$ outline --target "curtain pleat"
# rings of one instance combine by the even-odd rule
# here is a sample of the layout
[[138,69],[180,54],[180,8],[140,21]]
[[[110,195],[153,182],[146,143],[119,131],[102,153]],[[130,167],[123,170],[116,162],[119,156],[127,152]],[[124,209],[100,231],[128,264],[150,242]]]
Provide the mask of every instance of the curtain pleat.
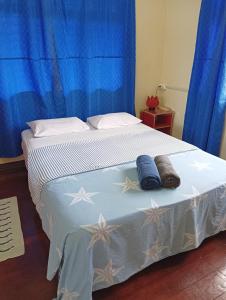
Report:
[[89,116],[103,113],[125,111],[134,114],[135,57],[135,0],[38,0],[0,0],[0,157],[11,157],[21,154],[21,131],[27,128],[26,122],[36,119],[76,116],[84,120]]
[[203,0],[201,6],[198,29],[196,47],[192,73],[186,108],[183,136],[183,140],[193,144],[210,153],[215,155],[219,155],[225,119],[226,101],[226,0],[220,0],[215,1],[209,0]]

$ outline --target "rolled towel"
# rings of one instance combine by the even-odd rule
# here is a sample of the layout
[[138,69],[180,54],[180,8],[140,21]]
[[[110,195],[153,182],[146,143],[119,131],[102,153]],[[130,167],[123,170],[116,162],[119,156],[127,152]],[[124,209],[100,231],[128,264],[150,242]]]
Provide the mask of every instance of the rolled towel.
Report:
[[161,181],[159,173],[153,158],[147,155],[140,155],[142,156],[138,156],[136,161],[138,174],[140,185],[143,190],[147,190],[156,189],[161,187]]
[[155,159],[154,158],[156,164],[161,178],[162,186],[166,188],[175,188],[179,186],[180,184],[180,178],[174,169],[168,157],[164,155],[159,155],[161,156],[156,156]]

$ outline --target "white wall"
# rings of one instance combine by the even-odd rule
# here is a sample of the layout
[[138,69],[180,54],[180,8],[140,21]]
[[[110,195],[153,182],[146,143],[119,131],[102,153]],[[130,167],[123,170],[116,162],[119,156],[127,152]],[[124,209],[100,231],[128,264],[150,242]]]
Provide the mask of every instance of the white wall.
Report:
[[[166,7],[165,24],[164,30],[163,59],[161,78],[161,82],[162,82],[170,86],[185,88],[189,87],[190,78],[193,61],[197,28],[201,0],[165,0]],[[176,111],[174,123],[173,135],[180,138],[182,133],[184,118],[187,96],[186,92],[168,90],[161,94],[162,102],[167,106],[169,106]]]
[[141,110],[145,108],[145,101],[148,95],[155,93],[156,86],[158,85],[161,76],[161,72],[163,49],[163,35],[165,12],[165,0],[136,0],[136,48],[136,93],[135,97],[136,103],[136,110],[138,117]]

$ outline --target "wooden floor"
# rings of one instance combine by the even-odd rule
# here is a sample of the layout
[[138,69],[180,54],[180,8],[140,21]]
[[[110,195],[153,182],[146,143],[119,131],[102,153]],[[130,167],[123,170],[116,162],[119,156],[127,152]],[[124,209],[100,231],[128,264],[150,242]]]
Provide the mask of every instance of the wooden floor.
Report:
[[[177,300],[186,300],[190,299],[207,300],[211,299],[226,300],[226,234],[222,233],[207,240],[197,249],[187,253],[168,258],[151,266],[123,283],[101,291],[96,292],[93,296],[94,300],[166,300],[170,299]],[[49,242],[41,228],[41,223],[33,205],[28,191],[26,173],[25,169],[13,169],[8,172],[0,173],[0,199],[16,195],[18,199],[20,214],[25,242],[26,251],[24,256],[8,260],[0,263],[0,300],[50,300],[56,295],[57,279],[50,282],[46,280],[46,274],[48,255]]]

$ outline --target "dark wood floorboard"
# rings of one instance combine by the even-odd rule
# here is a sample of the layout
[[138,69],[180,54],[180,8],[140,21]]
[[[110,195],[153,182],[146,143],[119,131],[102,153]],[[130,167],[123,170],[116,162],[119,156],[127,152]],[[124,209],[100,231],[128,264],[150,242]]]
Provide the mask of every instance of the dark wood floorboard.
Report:
[[[93,293],[93,300],[197,300],[211,300],[215,299],[220,300],[226,299],[226,233],[223,232],[214,237],[207,239],[198,249],[171,257],[154,264],[143,271],[133,276],[125,282],[103,290]],[[24,168],[17,170],[12,170],[4,174],[0,173],[0,199],[17,195],[22,226],[25,242],[25,255],[12,259],[0,263],[0,300],[50,300],[56,295],[57,283],[56,277],[52,282],[46,281],[46,275],[48,256],[49,242],[41,227],[41,223],[30,197],[28,189],[26,172]]]

